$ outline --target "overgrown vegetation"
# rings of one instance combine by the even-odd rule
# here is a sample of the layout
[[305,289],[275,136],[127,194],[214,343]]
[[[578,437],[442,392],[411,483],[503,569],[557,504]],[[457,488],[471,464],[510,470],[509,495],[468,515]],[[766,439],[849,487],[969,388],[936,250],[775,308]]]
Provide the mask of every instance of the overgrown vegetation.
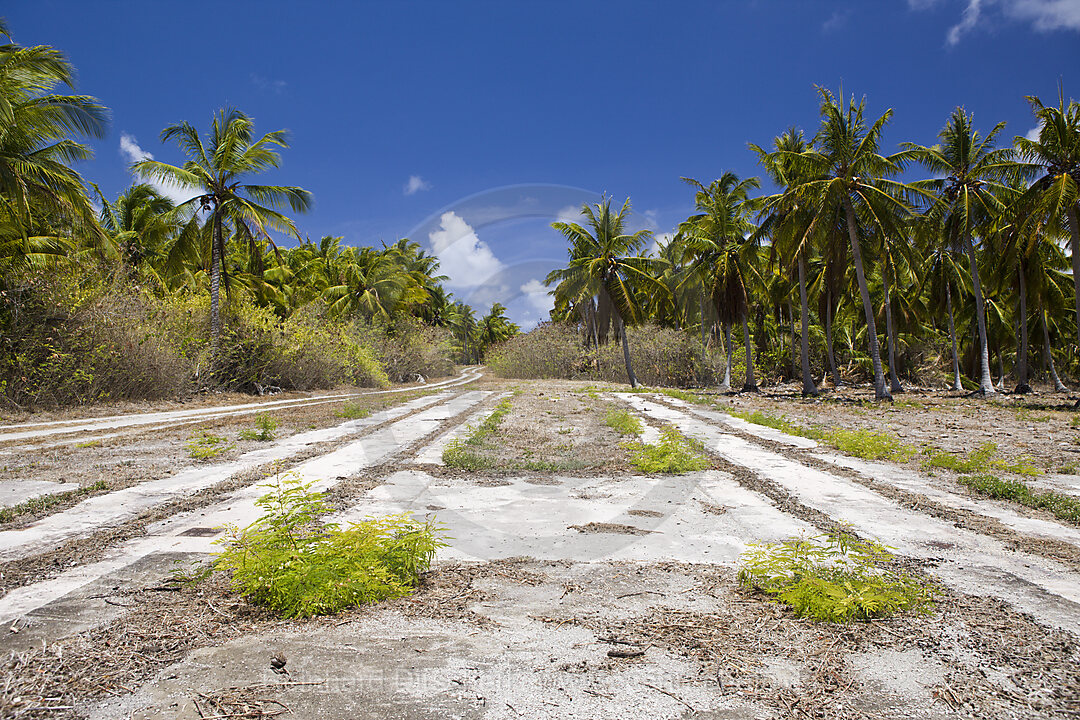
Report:
[[641,471],[648,474],[683,474],[708,468],[711,464],[700,441],[683,436],[674,426],[667,426],[661,432],[660,437],[656,443],[635,442],[626,444],[631,453],[630,462]]
[[639,418],[625,410],[612,408],[614,409],[609,410],[605,418],[605,423],[621,435],[635,436],[640,435],[643,430],[643,426]]
[[978,494],[991,498],[1010,500],[1028,507],[1049,511],[1058,519],[1080,526],[1080,499],[1072,496],[1052,491],[1036,491],[1022,481],[1013,479],[1002,479],[990,474],[962,475],[958,481]]
[[442,460],[449,467],[472,471],[491,469],[498,465],[496,458],[490,453],[484,450],[485,441],[496,433],[503,418],[510,412],[512,405],[510,397],[498,403],[490,414],[474,427],[470,428],[466,437],[451,440],[443,450]]
[[268,414],[261,413],[256,416],[255,423],[255,429],[245,429],[240,431],[239,435],[242,440],[252,440],[264,442],[269,441],[274,439],[276,430],[278,426],[278,421]]
[[740,411],[724,408],[727,413],[753,423],[773,428],[789,434],[805,437],[830,446],[846,454],[863,459],[906,462],[918,451],[913,447],[904,443],[895,435],[863,429],[849,429],[839,428],[827,430],[814,426],[806,426],[791,422],[782,416],[774,416],[758,411]]
[[368,417],[371,413],[370,409],[359,402],[347,401],[342,404],[337,414],[340,417],[348,419],[360,419]]
[[107,489],[107,484],[102,479],[92,484],[69,491],[42,495],[12,506],[0,507],[0,523],[8,523],[23,515],[43,513],[53,507],[86,497],[90,495]]
[[369,519],[344,527],[319,520],[329,509],[320,495],[291,475],[276,477],[268,492],[256,502],[264,513],[254,524],[242,529],[232,527],[220,543],[225,547],[215,560],[215,568],[230,572],[234,588],[249,601],[270,608],[290,619],[337,613],[345,609],[405,595],[413,590],[421,573],[428,569],[436,551],[445,545],[443,532],[433,519],[421,523],[404,514]]
[[789,606],[796,616],[829,622],[842,622],[888,616],[904,611],[926,612],[933,600],[932,592],[915,577],[885,567],[895,558],[886,547],[873,541],[862,541],[844,532],[780,542],[752,545],[741,557],[737,580],[745,587],[760,591]]
[[995,469],[1018,474],[1032,476],[1042,474],[1041,470],[1035,466],[1029,458],[1025,457],[1010,461],[996,457],[998,449],[996,443],[988,442],[962,456],[927,447],[923,452],[925,456],[924,467],[931,468],[941,468],[967,474]]
[[204,429],[192,434],[186,444],[189,456],[194,459],[205,460],[216,458],[233,448],[233,444],[228,444],[225,437],[214,434],[208,430]]

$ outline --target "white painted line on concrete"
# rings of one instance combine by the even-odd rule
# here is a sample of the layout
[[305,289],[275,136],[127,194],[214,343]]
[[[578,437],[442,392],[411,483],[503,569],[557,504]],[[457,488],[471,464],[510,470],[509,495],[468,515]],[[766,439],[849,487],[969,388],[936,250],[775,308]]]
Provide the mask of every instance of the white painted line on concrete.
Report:
[[645,413],[676,425],[684,433],[704,441],[708,449],[731,462],[747,468],[782,487],[801,502],[839,522],[850,524],[857,532],[876,539],[907,556],[938,561],[938,565],[927,570],[958,590],[976,595],[992,595],[1006,601],[1046,623],[1080,633],[1080,576],[1057,562],[1041,557],[1012,551],[995,539],[960,529],[948,523],[901,506],[853,481],[817,470],[767,450],[678,411],[637,396],[627,396],[623,400]]
[[[44,606],[89,583],[154,553],[209,553],[215,551],[214,536],[187,536],[178,534],[196,528],[219,528],[229,524],[244,526],[257,519],[261,512],[254,502],[267,492],[259,483],[238,489],[219,503],[178,515],[147,527],[147,535],[131,539],[108,551],[102,560],[71,569],[54,578],[13,590],[0,600],[0,624],[6,623]],[[329,489],[348,476],[379,463],[409,444],[433,432],[441,422],[479,403],[487,393],[475,391],[462,394],[441,405],[422,411],[320,457],[314,458],[289,471],[304,483],[311,482],[315,490]]]

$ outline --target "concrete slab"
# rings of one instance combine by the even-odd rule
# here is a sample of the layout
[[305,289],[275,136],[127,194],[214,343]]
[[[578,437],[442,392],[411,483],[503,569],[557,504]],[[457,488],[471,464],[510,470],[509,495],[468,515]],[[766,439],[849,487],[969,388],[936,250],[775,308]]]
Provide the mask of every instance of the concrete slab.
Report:
[[46,495],[77,489],[77,485],[53,482],[24,479],[22,480],[12,480],[0,481],[0,507],[9,507],[20,504],[28,500]]
[[720,423],[747,434],[766,440],[802,449],[810,449],[818,447],[818,443],[812,439],[791,435],[776,429],[750,422],[725,413],[707,409],[698,405],[674,398],[664,396],[663,402],[677,407],[688,413],[715,423]]
[[[444,465],[442,454],[448,444],[453,440],[462,438],[468,435],[472,429],[481,423],[494,412],[496,407],[492,406],[471,415],[461,424],[444,433],[420,450],[413,458],[412,462],[419,464],[425,464]],[[495,404],[511,394],[510,393],[501,393],[494,400]]]

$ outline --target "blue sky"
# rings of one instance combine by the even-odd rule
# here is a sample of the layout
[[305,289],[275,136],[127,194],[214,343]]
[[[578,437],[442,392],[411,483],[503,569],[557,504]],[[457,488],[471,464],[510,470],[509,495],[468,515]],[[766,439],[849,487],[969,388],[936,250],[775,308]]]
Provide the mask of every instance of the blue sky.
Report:
[[184,119],[206,128],[215,109],[231,104],[253,116],[259,131],[289,128],[293,144],[269,181],[301,185],[315,194],[315,210],[296,219],[304,236],[342,235],[348,244],[375,244],[407,236],[439,252],[456,294],[480,306],[500,299],[525,326],[546,315],[547,300],[538,281],[565,256],[564,243],[547,224],[602,193],[633,200],[637,224],[667,233],[691,211],[692,194],[679,176],[710,180],[730,169],[743,176],[760,174],[746,142],[764,144],[793,123],[812,134],[817,124],[816,84],[866,97],[871,114],[896,111],[884,138],[890,147],[907,140],[931,145],[953,107],[964,104],[983,130],[1004,119],[1008,138],[1033,129],[1025,94],[1055,100],[1060,78],[1067,96],[1080,96],[1080,0],[934,0],[690,2],[201,2],[8,0],[1,11],[20,45],[50,44],[66,52],[79,71],[79,92],[96,96],[113,111],[110,132],[80,170],[112,197],[131,182],[128,163],[145,152],[172,163],[183,160],[178,150],[157,140],[162,127]]

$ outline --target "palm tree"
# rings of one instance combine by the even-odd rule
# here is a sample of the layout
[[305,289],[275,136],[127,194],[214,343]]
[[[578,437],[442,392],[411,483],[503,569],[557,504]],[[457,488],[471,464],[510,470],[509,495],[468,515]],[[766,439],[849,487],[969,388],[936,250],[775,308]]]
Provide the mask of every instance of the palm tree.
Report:
[[[74,236],[74,229],[91,244],[104,248],[107,237],[97,223],[94,210],[81,177],[70,165],[91,156],[91,150],[71,136],[104,137],[108,111],[92,97],[56,94],[52,91],[60,84],[74,89],[74,70],[62,53],[48,46],[23,47],[10,43],[0,46],[0,266],[9,270],[60,262],[74,247],[60,235]],[[0,18],[0,35],[11,38],[6,23]],[[48,217],[50,222],[42,223],[40,217]]]
[[226,239],[225,225],[247,222],[265,236],[268,228],[288,233],[300,239],[293,221],[277,210],[287,205],[295,212],[306,212],[312,204],[312,194],[298,187],[246,184],[247,177],[280,166],[280,155],[275,148],[288,148],[286,130],[277,130],[254,140],[252,119],[234,108],[218,110],[212,121],[212,128],[205,141],[193,126],[184,122],[166,127],[160,136],[163,142],[175,140],[188,159],[181,168],[156,160],[143,160],[133,164],[133,170],[144,176],[200,193],[178,206],[207,212],[211,231],[210,291],[211,299],[211,338],[213,353],[216,359],[221,338],[220,290]]
[[1080,103],[1070,100],[1067,107],[1062,93],[1057,107],[1045,107],[1038,97],[1031,96],[1027,98],[1040,125],[1038,140],[1017,137],[1013,143],[1021,159],[1027,162],[1029,168],[1043,172],[1019,201],[1028,215],[1027,223],[1032,226],[1030,232],[1041,234],[1063,232],[1066,220],[1071,238],[1071,252],[1074,288],[1074,301],[1078,335],[1080,335],[1080,191]]
[[[691,264],[685,281],[700,285],[709,307],[723,328],[729,328],[736,323],[742,323],[747,356],[745,390],[756,390],[748,326],[749,287],[751,274],[755,273],[756,244],[752,236],[755,227],[748,218],[753,206],[748,192],[761,186],[757,177],[741,180],[733,172],[726,172],[707,186],[694,179],[683,178],[684,182],[696,187],[695,207],[699,212],[680,224],[677,236],[684,260]],[[727,366],[730,367],[731,345],[727,342]]]
[[478,359],[482,360],[487,350],[491,347],[507,340],[517,334],[520,328],[505,316],[506,307],[496,302],[492,306],[488,314],[483,317],[476,326],[476,336],[478,344]]
[[173,202],[149,185],[139,183],[119,195],[114,202],[108,201],[96,186],[92,185],[101,203],[100,224],[112,237],[112,242],[117,248],[129,274],[146,273],[164,284],[156,269],[166,264],[170,250],[179,237],[183,218],[174,211]]
[[342,253],[339,261],[342,268],[340,283],[327,287],[323,296],[330,303],[330,309],[334,312],[346,315],[358,314],[370,322],[376,320],[389,321],[400,305],[409,280],[407,274],[391,253],[368,247],[359,248],[349,247]]
[[790,191],[806,179],[794,175],[799,164],[792,159],[808,150],[802,131],[793,127],[773,140],[773,152],[768,152],[751,142],[750,148],[754,150],[773,183],[784,190],[780,193],[766,198],[761,212],[763,217],[762,231],[772,236],[774,250],[793,261],[797,268],[800,303],[801,339],[801,367],[804,397],[818,394],[811,371],[809,353],[809,316],[807,286],[807,260],[815,248],[811,232],[813,215],[808,208],[798,205]]
[[[954,291],[958,294],[965,292],[968,286],[967,275],[958,257],[961,253],[955,232],[947,232],[941,214],[920,214],[915,221],[915,236],[917,244],[926,259],[922,272],[921,286],[915,292],[921,297],[925,285],[940,290],[930,295],[930,309],[936,313],[940,312],[942,301],[947,318],[953,371],[952,390],[962,391],[963,387],[960,370],[953,298]],[[939,291],[944,287],[944,297]]]
[[663,286],[650,272],[659,262],[641,256],[640,251],[653,234],[647,229],[628,234],[625,225],[632,206],[628,197],[619,212],[612,212],[610,198],[605,197],[593,207],[583,203],[581,214],[586,218],[588,229],[577,223],[556,222],[551,225],[570,241],[570,262],[566,268],[553,271],[546,278],[546,285],[558,284],[556,295],[576,302],[583,297],[596,297],[597,328],[600,342],[606,340],[609,324],[614,320],[616,334],[621,336],[626,372],[632,388],[639,385],[632,368],[626,326],[638,325],[643,319],[638,287],[663,291]]
[[934,199],[929,213],[940,214],[947,233],[955,233],[967,255],[975,302],[975,311],[979,335],[980,391],[984,396],[995,393],[990,370],[985,301],[973,236],[979,227],[987,229],[994,218],[1005,209],[1001,197],[1008,189],[1001,181],[1017,176],[1020,171],[1011,148],[994,149],[992,145],[1006,123],[998,123],[984,138],[973,128],[972,117],[959,106],[953,112],[939,136],[941,143],[928,148],[910,142],[903,145],[909,155],[938,177],[913,183],[915,187],[927,192]]
[[888,179],[902,171],[904,158],[901,154],[885,156],[878,153],[883,129],[892,116],[892,109],[888,110],[870,126],[864,120],[865,98],[857,103],[853,96],[844,109],[827,89],[818,88],[822,100],[820,108],[821,125],[809,148],[805,152],[788,154],[800,183],[791,189],[792,201],[811,209],[815,216],[814,223],[829,224],[838,205],[842,208],[868,332],[868,341],[874,376],[875,395],[877,399],[892,399],[885,386],[873,305],[865,275],[859,228],[860,224],[872,233],[896,233],[898,222],[911,211],[902,197],[910,188],[900,182]]

